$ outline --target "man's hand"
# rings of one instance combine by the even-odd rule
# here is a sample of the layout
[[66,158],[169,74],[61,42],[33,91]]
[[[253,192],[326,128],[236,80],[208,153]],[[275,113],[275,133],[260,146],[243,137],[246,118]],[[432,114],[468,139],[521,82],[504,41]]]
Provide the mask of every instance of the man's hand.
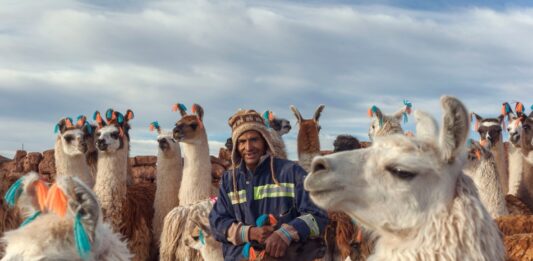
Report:
[[276,233],[272,233],[272,235],[266,239],[266,253],[273,257],[277,257],[275,258],[281,257],[285,255],[285,252],[288,247],[287,243]]
[[254,240],[260,243],[260,244],[264,244],[266,239],[273,233],[274,229],[272,226],[264,226],[262,227],[251,227],[249,230],[249,238],[250,240]]

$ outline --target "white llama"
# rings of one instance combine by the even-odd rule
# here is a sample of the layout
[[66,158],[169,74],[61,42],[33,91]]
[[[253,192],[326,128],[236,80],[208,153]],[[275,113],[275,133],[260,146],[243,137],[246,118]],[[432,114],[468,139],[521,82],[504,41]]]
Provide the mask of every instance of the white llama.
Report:
[[368,110],[368,114],[372,119],[368,134],[371,141],[376,137],[389,135],[397,133],[403,133],[403,129],[401,126],[401,121],[403,117],[405,122],[407,119],[407,115],[411,113],[412,104],[406,100],[404,102],[404,107],[399,110],[392,115],[391,116],[383,114],[377,106],[373,106]]
[[109,222],[114,231],[122,233],[128,240],[128,247],[134,255],[134,260],[145,260],[149,259],[152,236],[151,227],[152,223],[155,188],[154,184],[140,184],[128,185],[127,178],[128,174],[129,134],[129,122],[133,117],[133,112],[129,109],[125,115],[110,109],[106,113],[108,121],[106,125],[98,111],[95,115],[95,119],[99,126],[96,132],[98,154],[97,177],[94,190],[101,203],[104,219]]
[[393,135],[377,138],[369,148],[339,153],[315,158],[312,164],[312,172],[307,176],[304,185],[312,200],[319,206],[327,209],[343,211],[381,236],[377,241],[375,253],[367,260],[504,260],[505,253],[501,237],[497,227],[479,199],[476,188],[471,179],[462,173],[465,158],[464,145],[468,132],[469,121],[467,110],[460,101],[452,97],[442,97],[441,102],[444,111],[442,127],[439,135],[429,135],[437,126],[425,126],[425,124],[432,124],[433,120],[420,121],[417,125],[417,132],[424,133],[424,138]]
[[484,118],[473,112],[471,113],[476,119],[475,130],[479,133],[480,137],[480,142],[483,146],[488,145],[495,159],[497,164],[500,183],[504,194],[507,194],[509,189],[509,179],[508,170],[504,146],[503,141],[502,130],[502,126],[505,115],[498,116],[498,118]]
[[74,123],[71,118],[64,118],[59,121],[56,126],[56,132],[59,132],[55,144],[54,154],[57,177],[68,175],[74,175],[87,184],[91,189],[94,185],[94,179],[91,173],[87,162],[86,155],[88,148],[87,137],[92,135],[93,130],[92,128],[85,119],[85,116],[79,116],[77,123]]
[[156,180],[156,192],[154,202],[154,215],[152,228],[154,232],[154,237],[158,243],[161,233],[165,216],[174,208],[179,205],[179,199],[177,195],[179,192],[182,176],[183,166],[182,162],[180,145],[172,136],[172,132],[166,132],[162,131],[157,121],[151,123],[152,128],[157,131],[158,150]]
[[[103,222],[101,210],[96,197],[88,186],[76,177],[66,175],[57,177],[56,188],[48,191],[46,185],[39,185],[38,174],[30,172],[24,179],[20,192],[20,198],[16,204],[26,209],[40,210],[36,214],[27,219],[20,228],[6,233],[2,240],[6,245],[6,254],[1,261],[16,260],[78,260],[90,261],[103,260],[107,261],[122,260],[129,260],[131,255],[120,235],[113,232],[108,224]],[[47,194],[46,206],[44,206],[42,197]]]
[[503,107],[507,108],[506,111],[508,119],[508,124],[507,129],[509,136],[508,156],[509,180],[509,190],[508,194],[512,195],[517,196],[520,185],[522,181],[523,165],[523,157],[521,151],[520,144],[520,140],[522,129],[522,118],[527,116],[523,114],[523,105],[520,103],[518,101],[515,107],[516,113],[511,110],[508,103],[504,103]]
[[489,213],[493,218],[497,218],[501,216],[509,214],[506,204],[505,196],[500,185],[496,162],[490,150],[486,148],[477,142],[470,139],[469,146],[468,161],[463,170],[465,174],[472,178],[478,190],[480,199]]

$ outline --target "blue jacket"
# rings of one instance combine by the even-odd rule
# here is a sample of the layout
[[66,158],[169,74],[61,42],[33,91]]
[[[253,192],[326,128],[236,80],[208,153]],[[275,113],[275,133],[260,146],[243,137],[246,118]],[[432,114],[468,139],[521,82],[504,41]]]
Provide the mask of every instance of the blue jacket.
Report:
[[254,225],[257,218],[263,214],[272,214],[278,219],[278,226],[285,223],[289,224],[297,230],[301,242],[310,237],[319,237],[327,223],[327,213],[313,204],[303,186],[304,180],[307,174],[303,168],[291,161],[274,158],[274,168],[280,187],[276,186],[271,176],[270,158],[267,158],[258,165],[254,173],[249,172],[243,163],[236,169],[237,183],[237,190],[239,194],[239,200],[235,196],[232,175],[232,170],[226,171],[223,176],[217,201],[209,215],[210,226],[216,239],[223,243],[223,249],[225,260],[230,261],[243,259],[241,252],[244,245],[236,246],[228,242],[226,232],[233,222],[241,222],[247,225]]

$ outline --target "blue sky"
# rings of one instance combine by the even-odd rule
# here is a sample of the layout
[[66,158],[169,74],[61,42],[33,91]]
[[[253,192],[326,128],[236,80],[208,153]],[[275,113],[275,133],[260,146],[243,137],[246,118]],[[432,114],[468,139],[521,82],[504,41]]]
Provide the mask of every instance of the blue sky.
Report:
[[[148,132],[148,124],[157,119],[164,128],[170,129],[179,116],[171,111],[172,103],[201,104],[205,110],[205,123],[211,143],[211,154],[216,154],[230,133],[226,119],[239,108],[269,109],[292,122],[295,129],[285,137],[291,159],[296,159],[296,123],[288,106],[296,105],[305,117],[310,117],[319,104],[326,104],[321,120],[321,142],[323,149],[331,149],[334,137],[339,134],[352,134],[364,141],[370,121],[366,115],[367,108],[375,104],[388,114],[401,108],[403,99],[411,100],[415,109],[429,111],[440,117],[439,97],[445,94],[459,96],[470,110],[487,117],[498,115],[502,101],[522,101],[528,109],[533,102],[533,4],[523,1],[431,1],[130,1],[88,1],[46,0],[35,2],[0,0],[0,138],[0,155],[11,156],[23,144],[27,151],[41,151],[52,148],[55,138],[52,127],[63,116],[91,115],[96,110],[104,111],[111,107],[121,111],[131,108],[137,116],[132,122],[132,155],[156,154],[155,134]],[[414,128],[410,120],[405,129]]]

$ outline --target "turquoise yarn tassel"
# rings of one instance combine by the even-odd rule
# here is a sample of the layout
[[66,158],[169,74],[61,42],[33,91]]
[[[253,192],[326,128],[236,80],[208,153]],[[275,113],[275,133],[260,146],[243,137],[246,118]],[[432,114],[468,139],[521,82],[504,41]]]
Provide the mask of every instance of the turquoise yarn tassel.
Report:
[[77,213],[75,218],[74,227],[74,234],[76,246],[79,256],[86,261],[89,256],[91,249],[91,243],[85,229],[81,223],[81,220],[80,213]]

